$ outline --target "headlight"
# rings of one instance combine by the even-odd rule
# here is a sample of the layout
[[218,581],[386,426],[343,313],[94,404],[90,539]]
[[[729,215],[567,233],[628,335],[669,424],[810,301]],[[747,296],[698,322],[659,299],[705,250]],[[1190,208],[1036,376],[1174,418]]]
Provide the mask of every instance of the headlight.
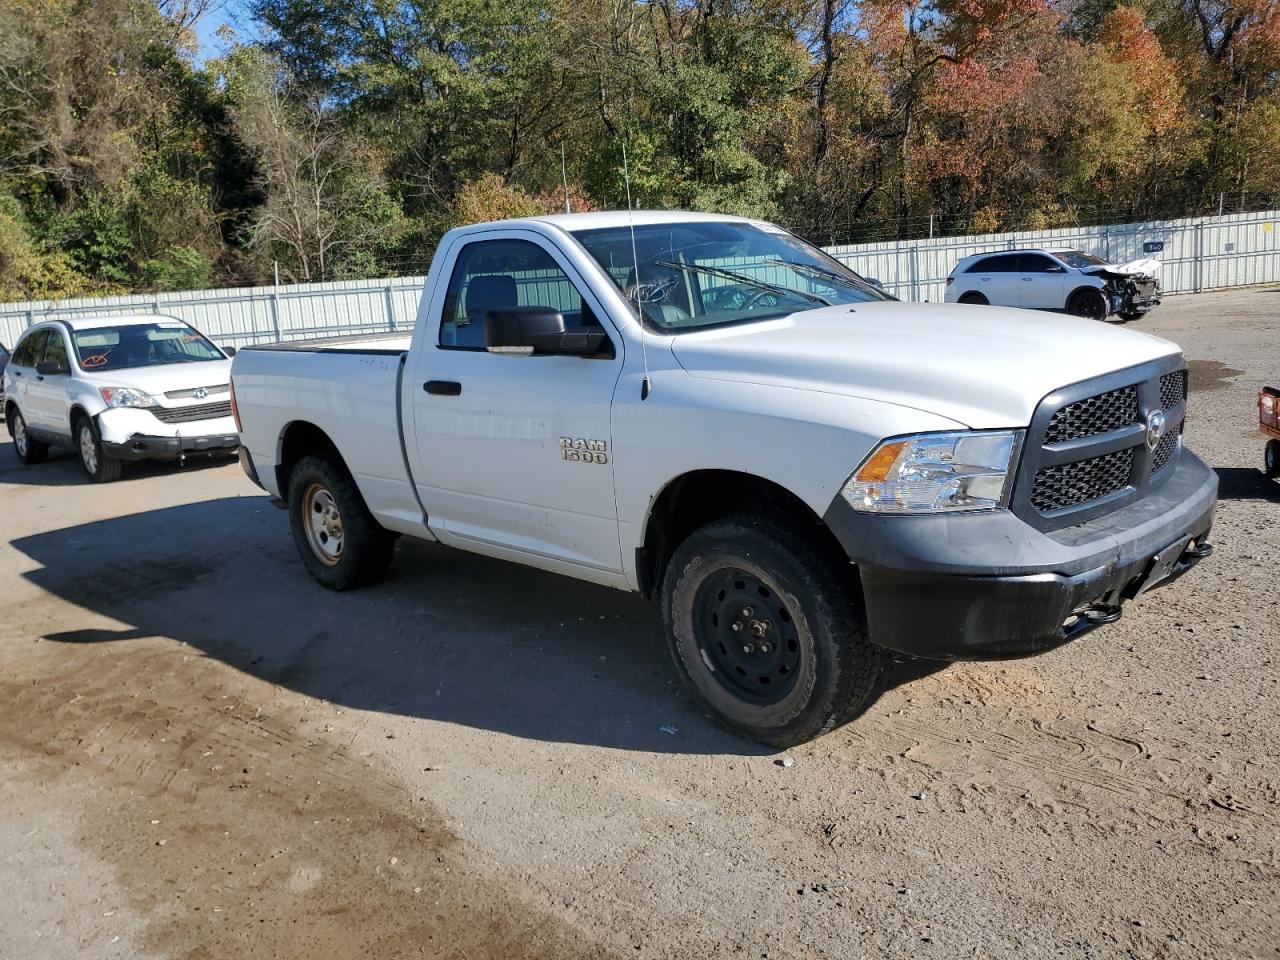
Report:
[[124,387],[102,387],[99,392],[109,407],[122,407],[147,408],[156,406],[157,402],[153,397],[135,389]]
[[866,459],[841,491],[855,509],[872,513],[907,514],[998,509],[1006,506],[1012,479],[1012,469],[1022,438],[1022,431],[969,431],[917,435],[885,441]]

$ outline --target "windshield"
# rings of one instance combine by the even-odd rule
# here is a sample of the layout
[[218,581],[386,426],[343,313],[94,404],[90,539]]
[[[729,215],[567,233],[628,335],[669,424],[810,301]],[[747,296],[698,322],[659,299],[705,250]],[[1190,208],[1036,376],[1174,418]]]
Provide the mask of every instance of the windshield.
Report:
[[778,228],[735,222],[698,221],[639,225],[634,228],[634,248],[630,226],[577,231],[573,235],[608,274],[634,307],[638,304],[642,317],[666,333],[717,325],[774,318],[823,306],[895,299],[826,254]]
[[80,366],[90,372],[226,359],[224,355],[209,341],[192,327],[178,320],[161,320],[154,323],[115,326],[73,331],[73,338]]
[[1082,268],[1101,265],[1106,265],[1106,261],[1084,251],[1068,251],[1056,252],[1051,255],[1072,268]]

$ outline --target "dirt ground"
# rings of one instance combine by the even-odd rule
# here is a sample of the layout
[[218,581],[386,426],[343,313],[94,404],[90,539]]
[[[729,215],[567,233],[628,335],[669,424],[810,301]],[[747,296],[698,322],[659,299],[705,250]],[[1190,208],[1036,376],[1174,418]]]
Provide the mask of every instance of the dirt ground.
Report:
[[1280,585],[1280,486],[1261,478],[1254,391],[1280,379],[1280,289],[1174,298],[1132,327],[1176,339],[1193,363],[1189,444],[1220,470],[1216,555],[1184,579],[1129,606],[1122,621],[1041,658],[995,664],[899,663],[871,710],[847,726],[782,758],[715,729],[675,685],[654,608],[635,598],[503,563],[402,542],[393,579],[370,591],[334,596],[311,583],[295,559],[285,519],[232,465],[142,468],[115,486],[89,486],[68,454],[43,467],[21,468],[5,438],[0,464],[0,957],[26,960],[77,958],[489,958],[1280,957]]

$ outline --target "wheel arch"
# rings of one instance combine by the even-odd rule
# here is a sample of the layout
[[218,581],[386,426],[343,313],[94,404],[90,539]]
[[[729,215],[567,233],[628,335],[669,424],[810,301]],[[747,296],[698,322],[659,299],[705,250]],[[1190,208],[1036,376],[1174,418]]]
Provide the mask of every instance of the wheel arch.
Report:
[[68,418],[67,422],[69,435],[75,440],[75,426],[80,416],[83,416],[92,420],[93,416],[89,413],[87,409],[83,404],[77,402],[72,404],[68,412]]
[[843,551],[831,530],[805,501],[781,484],[758,475],[730,469],[699,469],[684,473],[668,481],[651,503],[645,522],[643,539],[636,551],[636,577],[639,591],[646,599],[655,596],[664,576],[668,561],[681,542],[696,529],[728,516],[752,511],[784,516],[798,531],[822,550],[841,561],[845,559]]
[[980,305],[990,305],[989,299],[985,294],[975,289],[969,289],[958,296],[956,302],[960,303]]
[[332,453],[345,467],[345,461],[335,443],[323,429],[310,421],[296,420],[290,422],[281,430],[277,445],[275,476],[281,497],[287,499],[289,480],[298,462],[308,455],[319,453]]

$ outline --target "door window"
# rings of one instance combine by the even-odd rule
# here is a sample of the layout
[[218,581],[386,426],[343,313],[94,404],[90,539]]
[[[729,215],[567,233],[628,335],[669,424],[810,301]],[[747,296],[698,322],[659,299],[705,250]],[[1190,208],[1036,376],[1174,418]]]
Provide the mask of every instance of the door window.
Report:
[[23,339],[18,345],[13,356],[13,363],[18,366],[29,367],[35,367],[40,360],[49,334],[49,330],[38,330]]
[[1018,255],[1007,254],[989,257],[979,261],[970,267],[966,272],[989,273],[1010,273],[1019,271]]
[[473,242],[464,246],[457,258],[445,297],[438,345],[445,349],[482,350],[486,349],[485,318],[487,311],[518,306],[538,306],[557,310],[564,316],[566,330],[577,330],[585,327],[600,328],[600,323],[571,280],[548,253],[536,244],[524,240],[505,239]]
[[1061,266],[1050,258],[1040,254],[1029,253],[1019,255],[1021,273],[1042,273],[1057,272]]
[[49,363],[60,363],[64,369],[69,369],[68,356],[64,339],[59,330],[49,330],[43,353],[42,362]]

